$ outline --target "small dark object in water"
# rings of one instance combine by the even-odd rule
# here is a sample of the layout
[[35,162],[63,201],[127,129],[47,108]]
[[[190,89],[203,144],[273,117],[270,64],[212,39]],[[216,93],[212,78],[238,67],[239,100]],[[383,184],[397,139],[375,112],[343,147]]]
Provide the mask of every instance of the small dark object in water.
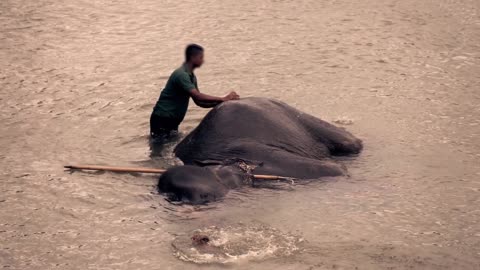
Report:
[[210,240],[208,236],[200,234],[196,234],[191,237],[191,238],[193,245],[198,246],[202,246],[207,244]]

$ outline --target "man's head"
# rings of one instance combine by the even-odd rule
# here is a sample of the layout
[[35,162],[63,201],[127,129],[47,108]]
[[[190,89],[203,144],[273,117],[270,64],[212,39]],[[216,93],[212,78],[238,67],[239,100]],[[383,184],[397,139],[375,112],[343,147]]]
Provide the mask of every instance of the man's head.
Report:
[[203,64],[204,60],[204,49],[199,45],[195,44],[191,44],[186,47],[185,54],[186,62],[192,63],[193,67],[199,67]]

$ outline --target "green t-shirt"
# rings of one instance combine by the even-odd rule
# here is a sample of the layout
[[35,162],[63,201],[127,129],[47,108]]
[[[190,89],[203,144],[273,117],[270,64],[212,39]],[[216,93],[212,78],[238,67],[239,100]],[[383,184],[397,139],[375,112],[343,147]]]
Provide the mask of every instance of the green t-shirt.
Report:
[[179,122],[183,121],[185,115],[187,111],[189,102],[190,94],[189,92],[193,89],[198,89],[197,81],[196,77],[193,73],[188,71],[185,65],[183,65],[174,71],[169,78],[164,89],[163,89],[159,98],[154,108],[153,113],[161,117],[170,118]]

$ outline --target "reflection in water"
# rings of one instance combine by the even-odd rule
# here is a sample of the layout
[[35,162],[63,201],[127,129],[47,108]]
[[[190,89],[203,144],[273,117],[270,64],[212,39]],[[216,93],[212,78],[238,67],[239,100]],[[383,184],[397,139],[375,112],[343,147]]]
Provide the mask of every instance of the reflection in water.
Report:
[[[478,0],[423,0],[322,1],[304,0],[239,1],[225,0],[144,1],[2,0],[0,5],[0,119],[2,124],[0,162],[2,168],[0,190],[0,267],[8,269],[159,269],[194,269],[203,267],[177,259],[171,244],[189,232],[215,227],[214,233],[235,231],[239,222],[249,226],[264,224],[275,240],[278,236],[299,235],[306,240],[305,248],[284,257],[273,252],[268,258],[234,263],[236,269],[480,269],[479,223],[480,187],[480,79],[480,22]],[[62,166],[68,163],[169,167],[178,163],[172,154],[176,141],[169,142],[159,149],[150,149],[148,137],[151,110],[169,74],[182,62],[184,45],[193,42],[201,44],[206,48],[207,63],[196,73],[201,91],[219,96],[233,90],[243,97],[258,96],[277,98],[308,113],[345,127],[364,141],[365,149],[358,158],[344,160],[351,176],[290,184],[278,183],[280,188],[247,187],[232,192],[222,201],[199,207],[171,204],[156,192],[157,175],[65,173]],[[266,241],[254,242],[261,229],[234,243],[229,254],[244,254],[252,247],[265,247]],[[192,106],[180,129],[182,137],[197,125],[207,111]],[[222,269],[223,265],[211,264],[208,269]]]

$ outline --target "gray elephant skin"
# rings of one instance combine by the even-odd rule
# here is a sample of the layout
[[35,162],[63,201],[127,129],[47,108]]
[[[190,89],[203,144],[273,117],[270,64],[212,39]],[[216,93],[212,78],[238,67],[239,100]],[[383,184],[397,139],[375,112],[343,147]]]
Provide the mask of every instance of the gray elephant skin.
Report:
[[260,174],[277,175],[302,179],[315,179],[326,176],[335,176],[344,175],[346,171],[343,166],[332,159],[333,156],[358,154],[362,149],[362,142],[347,131],[296,109],[280,101],[264,98],[247,98],[239,100],[224,102],[211,110],[196,128],[175,147],[174,153],[185,165],[170,168],[159,178],[158,191],[169,195],[170,199],[185,201],[195,204],[203,203],[220,199],[231,189],[241,187],[249,174]]

